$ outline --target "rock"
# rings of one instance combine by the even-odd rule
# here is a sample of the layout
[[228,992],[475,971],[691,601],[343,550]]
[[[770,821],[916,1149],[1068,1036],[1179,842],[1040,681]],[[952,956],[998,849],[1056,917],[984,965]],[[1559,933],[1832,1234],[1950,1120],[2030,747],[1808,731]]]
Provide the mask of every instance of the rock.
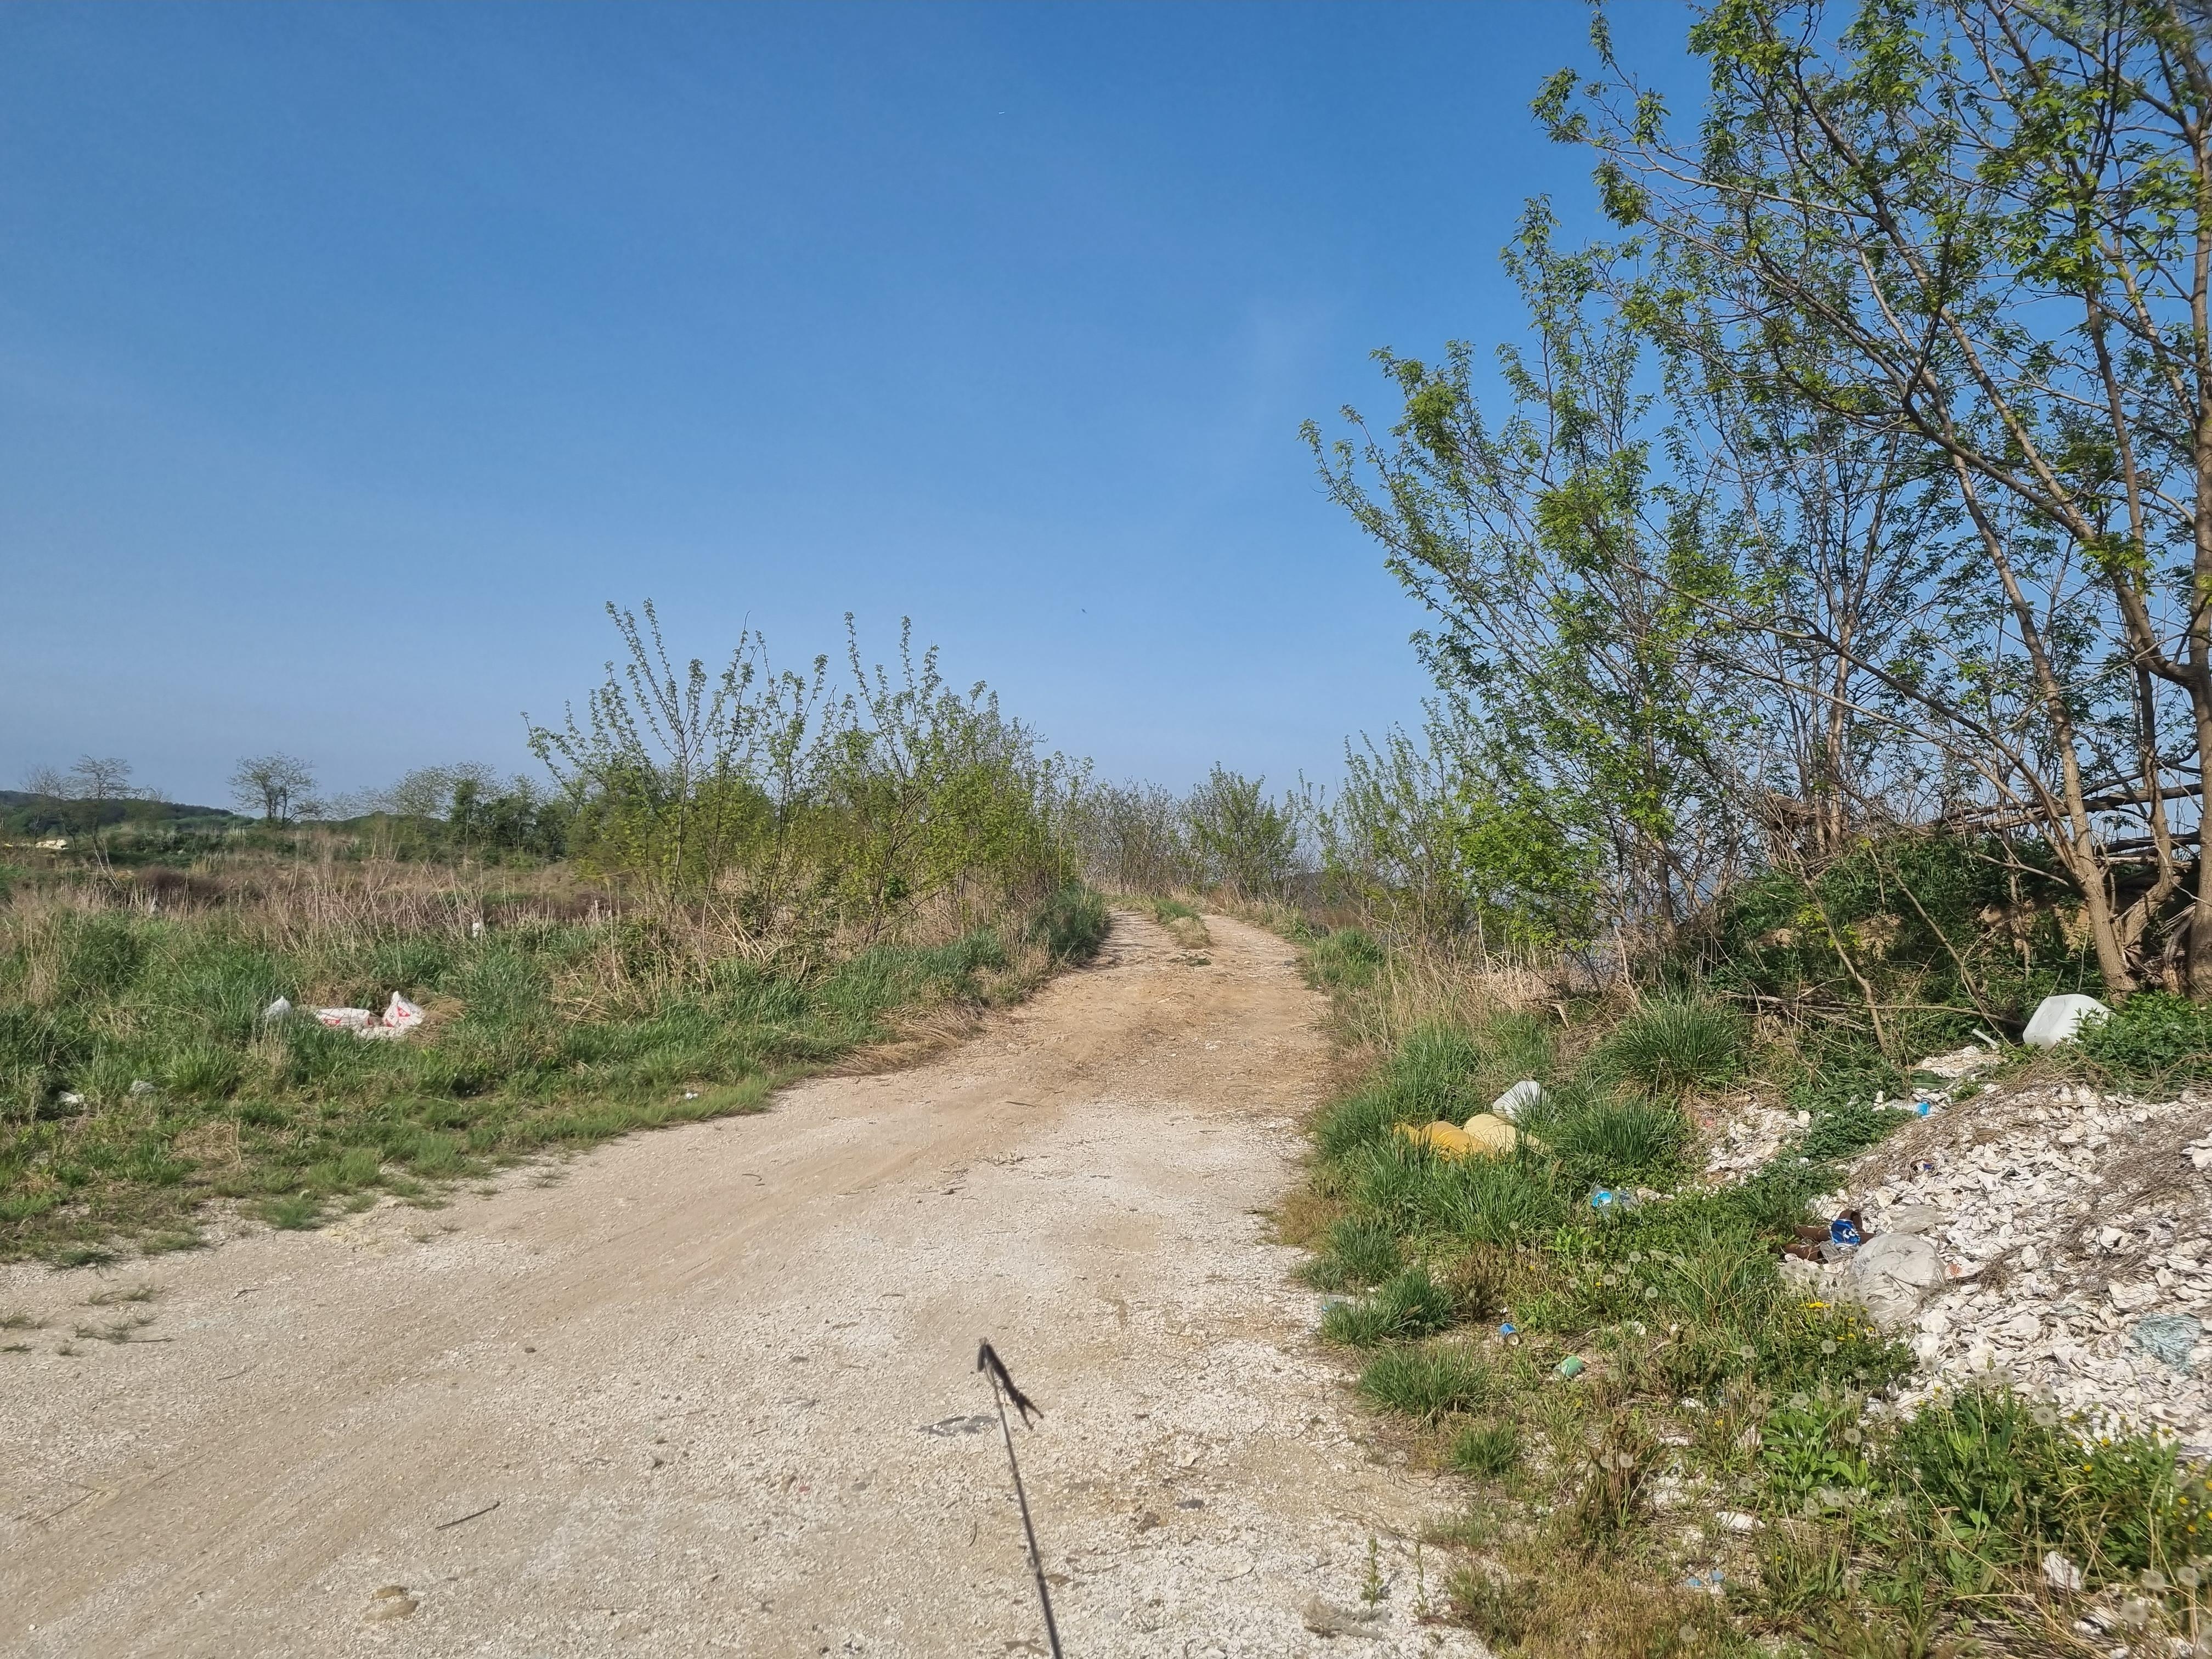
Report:
[[1514,1124],[1499,1116],[1486,1113],[1469,1118],[1464,1127],[1463,1133],[1477,1154],[1492,1158],[1505,1157],[1512,1152],[1517,1142],[1518,1133]]
[[2136,1322],[2130,1331],[2130,1344],[2179,1370],[2188,1370],[2192,1351],[2204,1332],[2202,1322],[2192,1316],[2170,1315],[2152,1315]]
[[1942,1210],[1932,1205],[1905,1204],[1892,1206],[1881,1218],[1881,1231],[1887,1233],[1923,1234],[1938,1231],[1947,1224],[1948,1218]]
[[2079,994],[2062,994],[2047,997],[2039,1004],[2027,1024],[2021,1039],[2024,1046],[2033,1048],[2051,1048],[2075,1041],[2085,1023],[2110,1017],[2111,1009],[2094,997]]
[[1912,1320],[1926,1291],[1945,1280],[1944,1265],[1934,1244],[1916,1234],[1888,1233],[1881,1235],[1860,1248],[1844,1270],[1856,1297],[1879,1323],[1895,1325]]
[[266,1024],[280,1023],[290,1014],[293,1006],[287,998],[280,996],[265,1007],[261,1015],[262,1021]]
[[2020,1313],[1998,1328],[1997,1334],[2013,1341],[2026,1343],[2036,1340],[2042,1334],[2042,1321],[2033,1310]]
[[1759,1523],[1756,1516],[1743,1511],[1724,1510],[1716,1512],[1715,1522],[1727,1531],[1741,1534],[1747,1534],[1759,1529]]
[[1534,1079],[1522,1079],[1508,1089],[1494,1102],[1489,1111],[1498,1117],[1510,1121],[1517,1118],[1519,1112],[1540,1102],[1544,1092],[1540,1085]]
[[156,1091],[156,1085],[149,1080],[141,1079],[133,1080],[129,1085],[128,1093],[133,1097],[142,1097],[153,1094]]
[[2154,1283],[2124,1284],[2114,1281],[2107,1285],[2107,1294],[2113,1306],[2123,1313],[2140,1312],[2154,1305],[2160,1297],[2159,1287]]
[[2058,1551],[2051,1551],[2042,1559],[2042,1568],[2044,1578],[2054,1589],[2069,1594],[2078,1593],[2084,1587],[2085,1575],[2082,1568]]
[[1374,1639],[1383,1635],[1383,1613],[1380,1608],[1354,1610],[1340,1607],[1316,1595],[1307,1603],[1301,1616],[1305,1630],[1325,1638],[1348,1637]]
[[394,1584],[382,1587],[374,1592],[363,1615],[365,1621],[378,1622],[404,1619],[417,1610],[419,1604],[404,1586]]

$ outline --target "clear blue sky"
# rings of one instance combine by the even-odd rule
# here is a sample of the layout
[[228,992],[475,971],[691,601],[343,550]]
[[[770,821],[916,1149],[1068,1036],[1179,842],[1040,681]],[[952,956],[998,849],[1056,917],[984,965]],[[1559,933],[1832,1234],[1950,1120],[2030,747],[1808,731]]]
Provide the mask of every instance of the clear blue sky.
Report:
[[[1369,351],[1497,339],[1515,315],[1496,258],[1525,196],[1544,191],[1585,223],[1586,160],[1545,143],[1526,107],[1542,74],[1589,58],[1582,6],[1530,1],[1454,6],[0,7],[0,787],[87,751],[122,756],[174,798],[217,800],[237,755],[279,747],[308,757],[332,790],[382,783],[410,766],[474,757],[523,767],[520,711],[547,716],[592,684],[613,641],[599,604],[655,598],[678,649],[718,658],[748,621],[788,660],[836,646],[845,611],[887,652],[899,617],[1102,773],[1187,784],[1216,759],[1282,781],[1334,772],[1346,734],[1414,715],[1425,685],[1405,641],[1419,619],[1368,544],[1320,495],[1296,428],[1350,401],[1388,410]],[[1617,10],[1615,33],[1642,58],[1679,62],[1686,11],[1650,3]]]

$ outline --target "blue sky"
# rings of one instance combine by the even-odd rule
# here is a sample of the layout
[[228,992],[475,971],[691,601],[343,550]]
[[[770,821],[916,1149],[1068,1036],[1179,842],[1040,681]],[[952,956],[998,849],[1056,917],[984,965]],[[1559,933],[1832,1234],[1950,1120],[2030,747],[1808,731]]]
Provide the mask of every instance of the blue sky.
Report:
[[[599,605],[654,598],[678,650],[718,658],[748,623],[787,661],[836,647],[848,609],[872,650],[893,647],[898,617],[1100,772],[1186,785],[1215,759],[1281,781],[1334,774],[1346,734],[1415,716],[1425,684],[1405,641],[1419,619],[1368,544],[1320,494],[1297,426],[1351,402],[1388,412],[1369,351],[1500,338],[1516,315],[1495,256],[1531,192],[1586,225],[1586,159],[1544,142],[1526,107],[1545,72],[1589,58],[1583,7],[1532,1],[1454,6],[0,8],[0,785],[85,752],[121,755],[173,797],[217,800],[236,756],[279,747],[309,757],[333,791],[466,757],[524,767],[521,711],[548,716],[592,684],[614,640]],[[1686,11],[1656,3],[1617,10],[1614,33],[1636,58],[1677,64]]]

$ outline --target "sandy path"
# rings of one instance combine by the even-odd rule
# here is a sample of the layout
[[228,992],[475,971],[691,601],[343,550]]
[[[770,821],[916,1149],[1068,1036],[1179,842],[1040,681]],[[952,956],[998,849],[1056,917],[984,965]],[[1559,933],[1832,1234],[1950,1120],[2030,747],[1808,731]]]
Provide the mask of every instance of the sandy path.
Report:
[[[1368,1452],[1338,1364],[1311,1342],[1314,1306],[1260,1216],[1295,1176],[1295,1115],[1319,1087],[1317,1007],[1274,938],[1216,917],[1211,966],[1191,965],[1150,921],[1124,915],[1099,965],[1064,977],[950,1055],[900,1074],[823,1079],[785,1091],[767,1115],[635,1136],[435,1213],[391,1203],[316,1235],[261,1234],[96,1279],[21,1266],[0,1271],[0,1304],[44,1318],[27,1353],[0,1353],[0,1652],[41,1656],[741,1654],[983,1655],[1044,1651],[994,1420],[972,1356],[988,1334],[1048,1415],[1019,1444],[1070,1656],[1476,1652],[1465,1638],[1417,1626],[1410,1536],[1448,1495]],[[1371,1636],[1328,1642],[1305,1627],[1314,1597],[1357,1610],[1373,1534],[1389,1586]],[[150,1312],[135,1342],[60,1341],[75,1324]],[[160,1295],[141,1307],[87,1309],[92,1292],[149,1280]]]

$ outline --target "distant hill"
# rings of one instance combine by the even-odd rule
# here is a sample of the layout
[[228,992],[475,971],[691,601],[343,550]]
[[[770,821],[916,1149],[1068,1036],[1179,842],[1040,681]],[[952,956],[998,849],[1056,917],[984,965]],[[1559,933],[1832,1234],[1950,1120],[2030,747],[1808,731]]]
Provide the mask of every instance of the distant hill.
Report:
[[[29,792],[0,789],[0,834],[42,834],[82,826],[85,804]],[[131,802],[112,801],[103,804],[100,819],[106,823],[119,823],[127,816],[140,823],[175,823],[191,821],[216,825],[250,823],[252,820],[226,809],[174,802]]]

